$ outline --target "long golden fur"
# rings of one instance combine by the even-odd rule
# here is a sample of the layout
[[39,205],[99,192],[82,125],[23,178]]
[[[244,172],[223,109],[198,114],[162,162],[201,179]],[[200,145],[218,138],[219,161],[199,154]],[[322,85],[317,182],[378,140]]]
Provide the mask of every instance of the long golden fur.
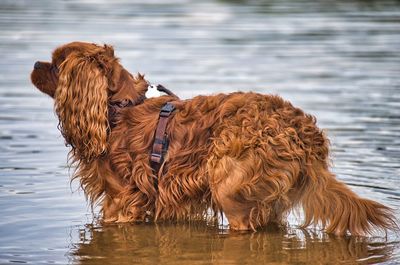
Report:
[[[315,118],[277,96],[252,93],[237,93],[200,96],[187,100],[175,102],[177,109],[168,127],[170,146],[158,176],[154,175],[149,163],[149,157],[160,108],[167,102],[177,100],[170,96],[146,99],[142,104],[122,109],[117,116],[116,126],[111,128],[108,119],[108,104],[120,100],[135,100],[145,94],[148,84],[142,75],[134,77],[121,66],[111,47],[79,42],[74,42],[60,47],[54,51],[51,63],[37,62],[31,76],[32,81],[38,89],[54,98],[56,112],[60,121],[59,128],[71,150],[70,155],[76,169],[73,178],[78,178],[91,203],[100,203],[105,222],[124,222],[150,220],[202,219],[211,212],[224,212],[229,221],[231,229],[239,230],[256,229],[270,223],[281,224],[290,210],[297,206],[303,207],[305,219],[304,225],[321,224],[329,233],[363,235],[375,228],[391,229],[396,227],[395,218],[389,208],[371,200],[360,198],[330,172],[328,163],[329,143],[323,132],[317,127]],[[158,188],[153,184],[158,178]]]

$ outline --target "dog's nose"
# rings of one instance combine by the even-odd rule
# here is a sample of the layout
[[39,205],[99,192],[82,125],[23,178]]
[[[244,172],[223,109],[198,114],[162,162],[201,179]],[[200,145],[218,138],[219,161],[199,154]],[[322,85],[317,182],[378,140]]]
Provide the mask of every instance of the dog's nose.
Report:
[[38,60],[36,63],[35,61],[34,68],[35,69],[40,69],[41,68],[41,64]]

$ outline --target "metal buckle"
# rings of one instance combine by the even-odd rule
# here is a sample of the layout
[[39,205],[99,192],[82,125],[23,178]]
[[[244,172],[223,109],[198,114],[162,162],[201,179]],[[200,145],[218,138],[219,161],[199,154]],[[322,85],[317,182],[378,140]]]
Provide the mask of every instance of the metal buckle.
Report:
[[154,153],[151,154],[151,158],[150,160],[155,163],[161,163],[162,161],[162,156],[158,154]]
[[169,103],[167,103],[161,108],[160,115],[162,117],[167,117],[176,109],[174,105],[168,102]]

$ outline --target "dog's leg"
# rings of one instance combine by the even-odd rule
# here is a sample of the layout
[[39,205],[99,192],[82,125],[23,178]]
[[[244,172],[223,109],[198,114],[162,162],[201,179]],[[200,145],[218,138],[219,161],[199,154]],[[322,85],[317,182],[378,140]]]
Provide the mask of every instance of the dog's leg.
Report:
[[244,181],[245,175],[244,170],[237,166],[236,160],[226,156],[208,168],[211,175],[211,188],[213,200],[216,204],[218,208],[224,212],[229,221],[230,228],[236,230],[251,230],[249,220],[251,209],[255,206],[254,202],[249,202],[239,196],[240,187]]
[[144,207],[140,207],[134,200],[136,195],[126,192],[128,193],[122,193],[118,196],[114,197],[109,196],[105,196],[103,199],[102,209],[103,221],[106,223],[121,223],[132,222],[143,221],[147,218],[149,218],[153,215],[146,213],[151,211],[145,211]]
[[[230,224],[230,228],[234,230],[255,230],[266,225],[271,222],[280,224],[285,215],[291,206],[287,195],[291,185],[291,179],[290,172],[284,170],[266,171],[261,159],[252,152],[240,159],[224,156],[220,159],[211,159],[209,163],[210,183],[213,200],[217,207],[224,212],[227,217]],[[271,175],[266,174],[271,173]]]

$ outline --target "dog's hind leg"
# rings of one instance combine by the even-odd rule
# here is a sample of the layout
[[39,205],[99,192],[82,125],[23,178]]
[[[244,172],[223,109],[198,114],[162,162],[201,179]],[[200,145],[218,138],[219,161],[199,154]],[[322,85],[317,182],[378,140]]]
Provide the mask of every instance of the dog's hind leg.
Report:
[[255,230],[270,223],[276,223],[281,224],[283,218],[291,206],[288,195],[292,180],[291,173],[286,170],[275,170],[272,168],[266,169],[262,159],[256,152],[248,152],[238,158],[228,156],[224,156],[220,159],[210,159],[208,165],[208,169],[210,176],[210,184],[213,201],[219,209],[223,211],[228,219],[231,229],[236,230]]
[[251,209],[257,205],[255,203],[247,200],[241,195],[240,190],[246,176],[245,170],[238,165],[235,160],[229,157],[224,157],[209,169],[211,182],[211,189],[213,201],[216,204],[217,208],[223,211],[228,219],[231,229],[238,230],[247,230],[251,229],[249,220]]

